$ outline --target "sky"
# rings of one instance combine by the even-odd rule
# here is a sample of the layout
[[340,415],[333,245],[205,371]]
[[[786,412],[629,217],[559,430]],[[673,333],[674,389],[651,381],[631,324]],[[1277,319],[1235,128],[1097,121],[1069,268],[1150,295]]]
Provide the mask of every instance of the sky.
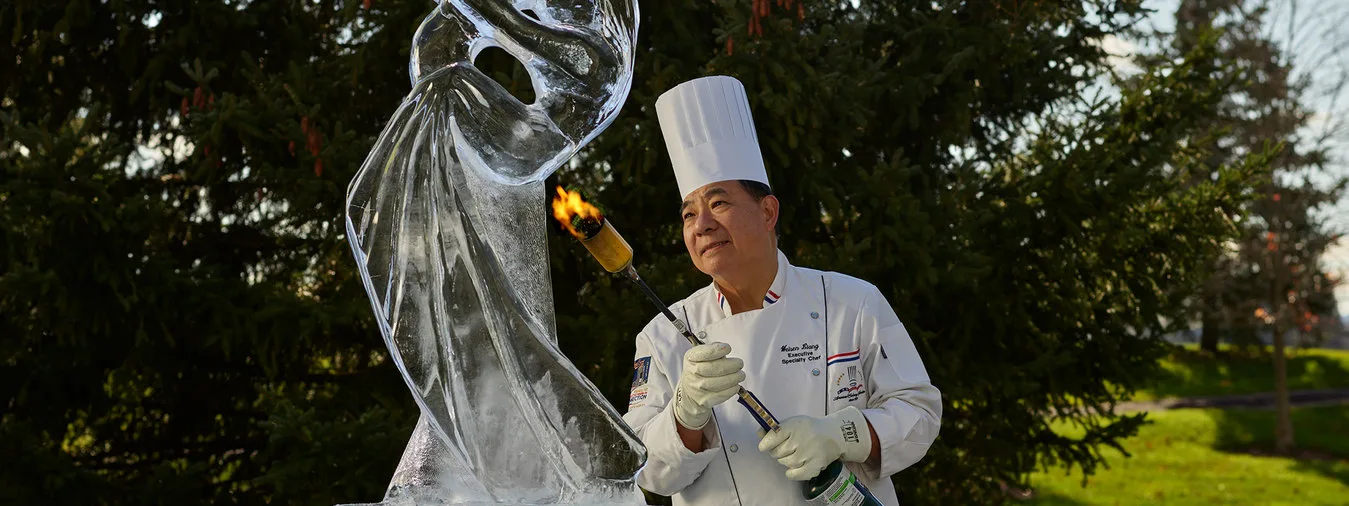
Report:
[[[1306,104],[1315,111],[1310,124],[1311,134],[1326,135],[1333,160],[1329,170],[1339,174],[1349,174],[1349,86],[1337,86],[1349,72],[1349,0],[1270,0],[1269,29],[1268,35],[1280,45],[1291,59],[1295,72],[1302,73],[1311,80],[1311,91]],[[1345,234],[1346,238],[1330,248],[1324,256],[1327,269],[1344,281],[1335,291],[1341,318],[1349,318],[1349,199],[1342,199],[1338,204],[1323,211],[1331,227]],[[1145,8],[1155,11],[1147,22],[1155,27],[1169,32],[1173,27],[1177,0],[1151,0],[1144,3]],[[1103,48],[1121,57],[1113,60],[1120,66],[1128,66],[1126,56],[1137,48],[1130,42],[1113,38],[1103,41]]]

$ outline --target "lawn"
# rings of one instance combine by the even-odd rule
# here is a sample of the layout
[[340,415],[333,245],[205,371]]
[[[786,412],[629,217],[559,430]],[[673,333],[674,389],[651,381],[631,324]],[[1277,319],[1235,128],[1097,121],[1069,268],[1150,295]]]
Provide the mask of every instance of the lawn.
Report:
[[[1247,394],[1269,392],[1274,390],[1272,362],[1268,355],[1252,354],[1231,350],[1216,357],[1198,352],[1192,347],[1180,348],[1163,362],[1164,375],[1150,387],[1135,394],[1134,400],[1153,400],[1159,398]],[[1344,388],[1349,389],[1349,351],[1338,350],[1304,349],[1290,353],[1288,365],[1289,387],[1294,390]]]
[[[1061,469],[1031,475],[1034,497],[1024,503],[1038,505],[1122,505],[1145,504],[1197,505],[1230,504],[1271,505],[1349,505],[1349,405],[1294,409],[1295,438],[1303,453],[1299,459],[1267,456],[1272,444],[1274,417],[1273,411],[1231,410],[1176,410],[1152,413],[1149,417],[1153,422],[1122,444],[1134,457],[1126,458],[1115,450],[1105,450],[1110,468],[1097,471],[1084,489],[1080,472],[1065,474]],[[1062,433],[1073,434],[1073,427],[1063,426]]]

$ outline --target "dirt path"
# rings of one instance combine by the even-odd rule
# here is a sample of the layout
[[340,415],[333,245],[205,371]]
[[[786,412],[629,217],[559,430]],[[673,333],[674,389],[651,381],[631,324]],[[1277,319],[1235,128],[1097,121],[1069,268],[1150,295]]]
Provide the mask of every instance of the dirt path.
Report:
[[[1117,407],[1117,412],[1153,411],[1188,408],[1230,408],[1253,409],[1273,409],[1275,405],[1274,392],[1255,394],[1161,399],[1154,401],[1126,402]],[[1341,404],[1349,404],[1349,389],[1326,389],[1322,390],[1304,390],[1290,392],[1290,401],[1294,407],[1306,407]]]

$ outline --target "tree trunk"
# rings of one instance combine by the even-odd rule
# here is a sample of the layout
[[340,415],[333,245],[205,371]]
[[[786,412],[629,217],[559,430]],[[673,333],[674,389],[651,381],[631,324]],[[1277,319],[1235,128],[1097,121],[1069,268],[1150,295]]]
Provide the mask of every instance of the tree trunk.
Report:
[[[1200,350],[1217,354],[1220,339],[1221,327],[1220,311],[1206,303],[1202,313],[1202,323],[1200,341],[1199,346]],[[1205,298],[1210,301],[1213,299]]]
[[1274,325],[1273,348],[1273,356],[1275,379],[1276,407],[1275,451],[1280,454],[1288,454],[1292,450],[1294,443],[1290,401],[1287,379],[1287,373],[1284,338],[1282,325],[1277,323]]
[[1284,259],[1278,252],[1277,244],[1271,235],[1271,252],[1268,256],[1267,266],[1271,275],[1270,296],[1270,311],[1273,318],[1271,328],[1273,332],[1272,338],[1276,404],[1275,453],[1288,454],[1293,448],[1293,433],[1287,377],[1284,335],[1288,314],[1284,293],[1283,277],[1286,262],[1276,262],[1275,258]]
[[1227,266],[1220,256],[1212,262],[1212,272],[1205,281],[1200,294],[1201,328],[1199,347],[1201,351],[1216,354],[1218,350],[1224,325],[1225,309],[1223,303],[1222,291],[1228,287]]

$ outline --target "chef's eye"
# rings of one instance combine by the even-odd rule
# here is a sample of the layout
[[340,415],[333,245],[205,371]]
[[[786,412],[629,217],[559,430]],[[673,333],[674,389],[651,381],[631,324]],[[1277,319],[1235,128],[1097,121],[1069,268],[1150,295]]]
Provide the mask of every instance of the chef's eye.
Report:
[[692,212],[686,212],[682,215],[682,219],[686,220],[694,216]]
[[726,202],[722,200],[718,200],[712,202],[709,207],[715,208],[719,206],[720,205],[727,203]]

